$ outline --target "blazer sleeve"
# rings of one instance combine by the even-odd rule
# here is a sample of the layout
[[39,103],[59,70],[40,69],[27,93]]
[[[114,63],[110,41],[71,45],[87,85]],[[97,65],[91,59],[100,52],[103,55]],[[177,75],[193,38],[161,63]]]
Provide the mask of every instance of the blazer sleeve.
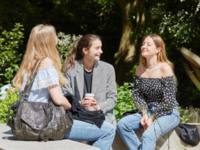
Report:
[[98,104],[103,112],[105,113],[111,110],[115,107],[117,100],[117,93],[116,82],[115,71],[113,66],[112,65],[109,69],[109,71],[107,80],[106,89],[107,89],[106,92],[106,101],[101,102]]
[[73,82],[71,78],[71,71],[69,70],[67,71],[65,71],[65,77],[67,80],[67,82],[64,86],[63,84],[62,90],[63,94],[69,93],[74,94],[73,90],[72,89],[72,84]]

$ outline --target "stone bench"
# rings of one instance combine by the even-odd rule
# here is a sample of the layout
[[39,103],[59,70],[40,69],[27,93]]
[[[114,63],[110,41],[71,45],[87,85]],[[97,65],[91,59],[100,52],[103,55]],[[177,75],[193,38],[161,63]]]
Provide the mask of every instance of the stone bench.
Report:
[[[167,134],[162,137],[157,141],[156,150],[200,150],[200,143],[196,146],[192,147],[189,145],[187,145],[180,139],[175,130],[172,130]],[[125,145],[120,136],[117,132],[116,135],[116,136],[112,146],[112,150],[128,150]],[[200,136],[200,123],[187,123],[189,124],[197,126],[199,133]],[[141,138],[142,132],[140,131],[136,131],[136,132],[141,142]]]
[[13,136],[11,132],[10,127],[6,126],[6,124],[0,124],[0,150],[99,150],[101,149],[92,146],[66,139],[61,140],[57,141],[50,141],[46,142],[40,141],[22,141],[18,140],[15,136]]
[[[4,124],[0,124],[0,150],[99,150],[101,149],[92,146],[66,139],[65,139],[58,141],[39,142],[37,141],[21,141],[19,140],[14,136],[12,134],[9,127]],[[172,131],[165,135],[159,139],[156,146],[156,150],[200,150],[200,142],[197,146],[193,147],[190,146],[185,144],[178,136],[175,131],[176,130],[172,130]],[[125,145],[118,133],[117,132],[111,149],[112,150],[128,150]],[[142,133],[139,130],[135,133],[141,138]],[[192,124],[197,126],[199,130],[199,135],[200,133],[200,123],[196,123],[198,124]]]

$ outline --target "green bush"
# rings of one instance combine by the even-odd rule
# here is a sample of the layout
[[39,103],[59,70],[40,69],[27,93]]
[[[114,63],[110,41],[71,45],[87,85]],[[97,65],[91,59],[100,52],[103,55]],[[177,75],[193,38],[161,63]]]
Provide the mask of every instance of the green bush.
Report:
[[[19,92],[11,93],[13,92],[9,91],[7,97],[6,95],[6,99],[4,100],[0,100],[0,123],[6,123],[8,109],[11,104],[16,101],[19,100]],[[12,110],[10,114],[12,116],[13,114]]]
[[60,32],[57,34],[58,40],[57,48],[60,54],[62,64],[64,64],[66,58],[69,54],[74,42],[78,39],[82,37],[82,35],[79,35],[77,36],[73,34],[74,35],[67,34],[67,35],[62,32]]
[[6,83],[11,83],[13,76],[13,75],[19,68],[18,64],[22,57],[22,54],[18,54],[18,52],[17,51],[19,47],[23,42],[24,35],[22,31],[24,30],[22,25],[20,23],[16,23],[13,28],[12,31],[8,31],[4,30],[0,36],[0,86],[4,86],[2,85]]
[[132,91],[133,83],[124,83],[124,85],[122,86],[117,86],[117,103],[114,109],[115,115],[117,121],[122,118],[123,113],[130,110],[134,110],[135,109],[135,105],[134,104],[131,95],[132,97],[131,89]]

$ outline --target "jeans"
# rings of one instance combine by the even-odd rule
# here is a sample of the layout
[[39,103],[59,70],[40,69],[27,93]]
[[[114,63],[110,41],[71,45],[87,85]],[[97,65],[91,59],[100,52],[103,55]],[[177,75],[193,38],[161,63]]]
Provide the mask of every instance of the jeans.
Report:
[[[142,116],[141,114],[137,113],[125,117],[120,120],[117,125],[117,130],[122,138],[126,145],[129,150],[155,150],[157,140],[162,136],[169,132],[171,130],[175,128],[179,123],[180,119],[179,112],[177,107],[174,107],[173,111],[167,115],[157,118],[151,125],[148,129],[143,132],[142,137],[142,142],[140,142],[137,136],[134,131],[143,128],[141,124],[140,123]],[[152,114],[155,108],[155,106],[151,105],[149,108],[148,116],[149,118]]]
[[66,134],[65,134],[64,138],[69,139],[76,141],[95,141],[92,145],[101,149],[102,150],[110,150],[110,148],[113,142],[115,135],[115,128],[109,123],[105,121],[103,123],[100,129],[96,125],[92,124],[77,120],[74,120],[71,130]]

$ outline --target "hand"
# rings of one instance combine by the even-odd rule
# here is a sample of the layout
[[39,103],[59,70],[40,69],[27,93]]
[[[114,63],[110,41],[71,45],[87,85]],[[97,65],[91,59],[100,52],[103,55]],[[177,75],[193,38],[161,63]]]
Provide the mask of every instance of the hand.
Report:
[[153,114],[147,121],[146,124],[148,129],[149,126],[150,127],[154,120],[155,116]]
[[92,102],[90,98],[88,97],[84,97],[82,101],[79,101],[82,106],[86,107],[90,106]]
[[100,106],[98,105],[97,104],[95,99],[92,99],[91,102],[91,106],[92,106],[97,110],[101,110]]
[[147,123],[148,119],[148,115],[146,113],[144,116],[143,114],[142,120],[141,118],[140,122],[143,127],[143,131],[144,131],[148,128]]
[[98,106],[95,99],[91,99],[88,97],[83,97],[85,98],[81,101],[79,101],[81,105],[83,105],[84,108],[88,111],[90,111],[101,110],[99,104]]

